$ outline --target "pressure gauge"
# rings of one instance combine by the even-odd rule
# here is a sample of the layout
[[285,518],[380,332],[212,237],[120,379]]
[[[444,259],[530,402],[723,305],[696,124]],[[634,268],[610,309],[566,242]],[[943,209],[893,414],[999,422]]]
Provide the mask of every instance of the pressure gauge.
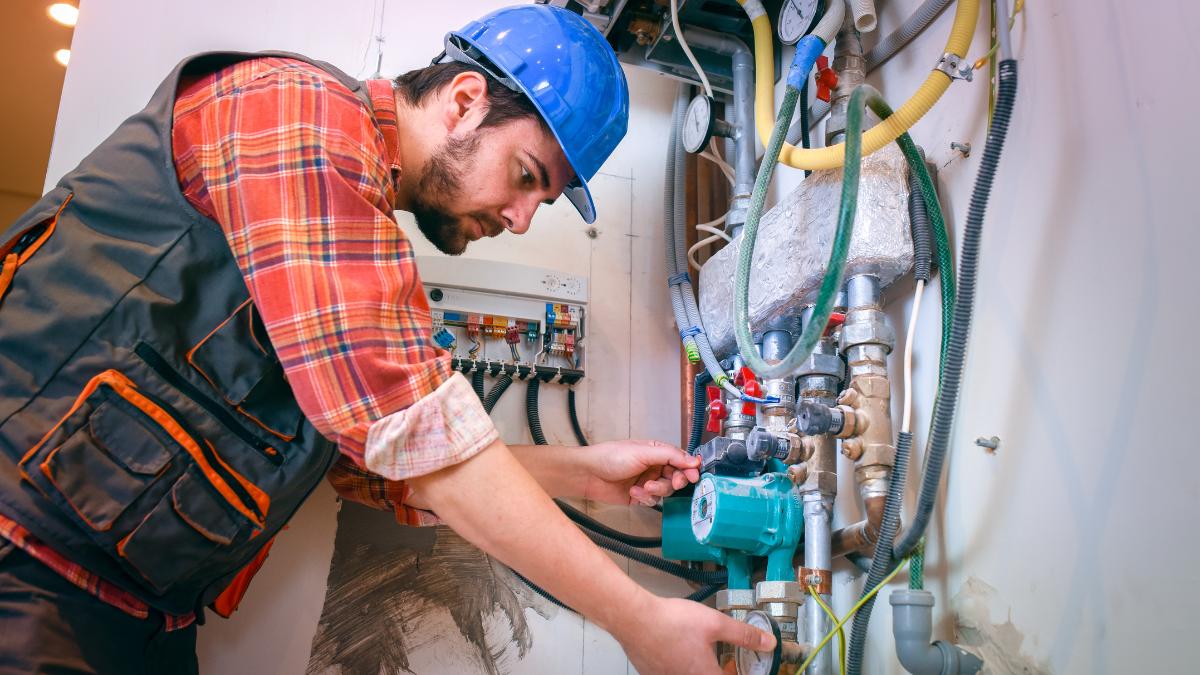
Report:
[[697,153],[704,149],[713,135],[716,124],[713,99],[701,93],[693,99],[688,105],[683,122],[682,137],[682,143],[685,150],[690,153]]
[[715,517],[716,501],[716,488],[714,478],[710,475],[705,475],[698,484],[693,494],[691,509],[691,522],[693,534],[697,541],[703,544],[708,541],[712,532]]
[[788,45],[793,45],[812,29],[817,16],[818,0],[785,0],[781,8],[777,23],[777,33],[781,42]]
[[781,633],[777,624],[763,611],[756,610],[748,612],[745,622],[756,628],[774,634],[776,641],[776,646],[773,652],[766,653],[739,646],[735,651],[735,661],[738,675],[778,675],[782,664],[782,646]]

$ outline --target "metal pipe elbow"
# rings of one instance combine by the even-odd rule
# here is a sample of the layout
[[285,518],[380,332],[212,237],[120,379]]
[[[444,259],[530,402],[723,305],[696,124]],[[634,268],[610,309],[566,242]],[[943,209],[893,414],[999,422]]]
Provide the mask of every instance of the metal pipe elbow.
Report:
[[932,632],[932,609],[935,602],[933,594],[927,591],[910,589],[893,591],[888,599],[893,608],[893,630],[897,656],[904,669],[914,675],[971,675],[980,671],[983,664],[981,659],[955,644],[944,641],[931,642]]

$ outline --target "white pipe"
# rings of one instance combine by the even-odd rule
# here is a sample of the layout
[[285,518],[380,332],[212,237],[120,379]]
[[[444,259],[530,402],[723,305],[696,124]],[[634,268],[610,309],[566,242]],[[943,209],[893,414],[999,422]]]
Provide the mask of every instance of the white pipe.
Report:
[[821,39],[827,45],[833,42],[843,23],[846,9],[845,4],[842,0],[834,0],[822,19],[814,29],[812,34]]
[[875,30],[877,22],[874,0],[848,0],[855,27],[859,32],[870,32]]

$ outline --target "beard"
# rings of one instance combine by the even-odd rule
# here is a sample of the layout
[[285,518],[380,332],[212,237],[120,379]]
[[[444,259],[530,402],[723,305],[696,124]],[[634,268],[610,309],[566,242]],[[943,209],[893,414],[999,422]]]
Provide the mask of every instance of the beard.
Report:
[[[417,224],[424,236],[442,252],[449,255],[462,254],[471,240],[466,231],[463,219],[448,210],[447,205],[463,203],[464,192],[461,177],[464,175],[479,144],[479,134],[473,133],[464,137],[449,137],[440,150],[427,161],[419,181],[411,209]],[[482,214],[473,216],[479,221],[484,235],[493,237],[505,228],[492,217]]]

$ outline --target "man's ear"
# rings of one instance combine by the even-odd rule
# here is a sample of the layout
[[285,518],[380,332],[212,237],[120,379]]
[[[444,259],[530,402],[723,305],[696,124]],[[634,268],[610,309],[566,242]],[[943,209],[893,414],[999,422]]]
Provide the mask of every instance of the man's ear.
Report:
[[488,109],[487,84],[484,75],[473,71],[458,73],[446,88],[445,94],[440,99],[443,107],[442,120],[448,134],[466,134],[481,126]]

